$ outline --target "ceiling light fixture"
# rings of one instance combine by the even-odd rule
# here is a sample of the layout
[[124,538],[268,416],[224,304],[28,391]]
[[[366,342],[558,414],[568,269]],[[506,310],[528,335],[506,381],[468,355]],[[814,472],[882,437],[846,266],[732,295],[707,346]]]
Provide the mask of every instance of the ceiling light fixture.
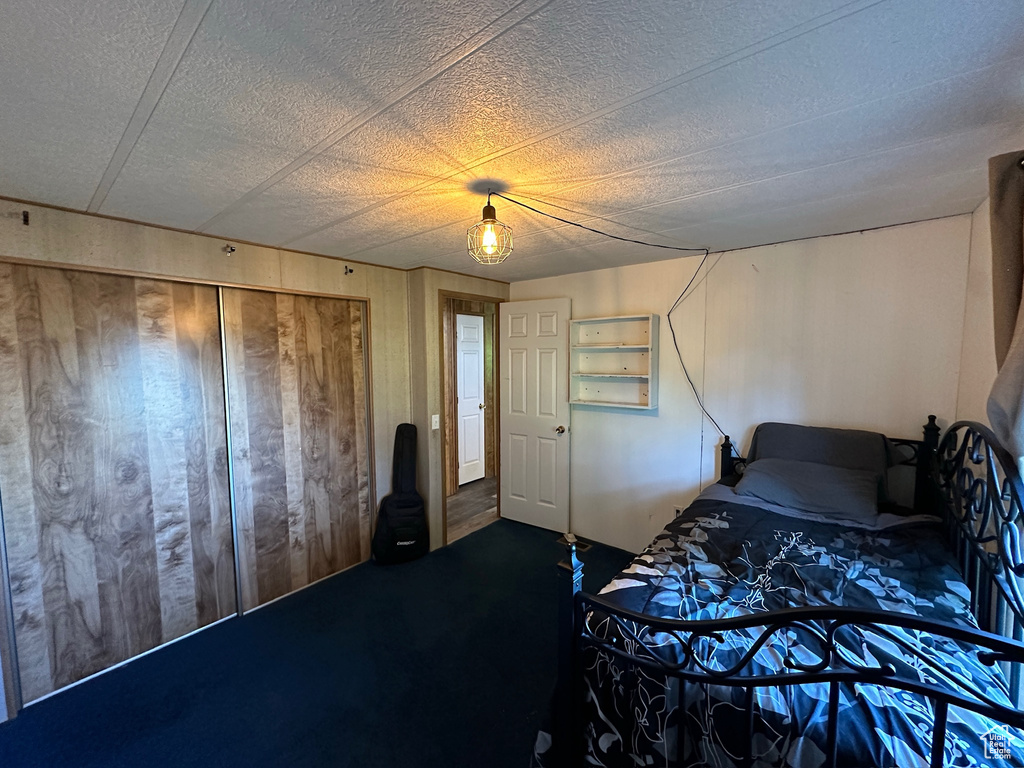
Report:
[[482,220],[468,230],[468,250],[471,257],[479,263],[484,264],[498,264],[504,261],[511,253],[513,249],[512,228],[497,220],[495,208],[490,203],[491,192],[489,190],[487,204],[483,207]]
[[[688,253],[703,253],[706,259],[709,253],[709,249],[662,244],[624,237],[590,227],[541,210],[500,192],[488,189],[488,201],[483,210],[483,219],[468,230],[468,249],[471,256],[480,264],[497,264],[505,260],[512,250],[512,231],[510,227],[496,220],[495,208],[489,203],[492,195],[532,212],[571,226],[618,241],[654,248],[665,249]],[[550,203],[544,203],[534,198],[526,198],[543,204],[552,206],[593,218],[602,218],[591,214],[584,214]]]

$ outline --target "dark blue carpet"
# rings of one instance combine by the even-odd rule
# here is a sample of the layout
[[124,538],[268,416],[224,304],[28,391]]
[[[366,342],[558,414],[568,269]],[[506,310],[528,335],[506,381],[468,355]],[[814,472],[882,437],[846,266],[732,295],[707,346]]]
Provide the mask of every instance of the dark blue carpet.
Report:
[[[525,766],[553,685],[556,666],[558,576],[556,564],[562,552],[555,533],[502,520],[420,560],[400,566],[360,565],[242,618],[230,620],[23,710],[13,721],[0,726],[0,767],[228,766]],[[630,561],[630,553],[597,544],[585,555],[585,590],[596,591]]]

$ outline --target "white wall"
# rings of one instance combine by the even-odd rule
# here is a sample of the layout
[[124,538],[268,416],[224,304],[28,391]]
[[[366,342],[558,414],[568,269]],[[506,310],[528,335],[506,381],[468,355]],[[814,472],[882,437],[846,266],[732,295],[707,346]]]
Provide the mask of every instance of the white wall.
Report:
[[987,399],[997,372],[994,339],[991,230],[990,225],[990,200],[986,200],[973,214],[965,316],[961,358],[961,371],[956,414],[957,420],[970,420],[988,424],[986,409]]
[[[671,333],[664,314],[690,280],[701,259],[685,258],[615,269],[609,269],[511,284],[511,300],[570,296],[573,316],[578,318],[650,313],[660,314],[659,408],[653,412],[573,405],[570,424],[571,446],[570,523],[574,533],[635,551],[643,547],[672,517],[672,505],[688,503],[700,490],[701,416],[678,363],[674,357]],[[699,389],[702,383],[704,292],[702,284],[672,317],[687,366]]]
[[[948,423],[956,414],[972,216],[967,215],[861,233],[814,239],[712,255],[694,293],[673,316],[685,362],[712,415],[745,451],[756,423],[771,420],[871,429],[897,436],[917,436],[929,412]],[[511,284],[511,300],[569,296],[575,318],[655,311],[662,316],[659,409],[650,413],[574,407],[572,416],[571,525],[576,534],[637,552],[671,519],[673,504],[690,502],[703,484],[714,480],[719,436],[700,413],[676,359],[665,313],[700,263],[691,257]]]

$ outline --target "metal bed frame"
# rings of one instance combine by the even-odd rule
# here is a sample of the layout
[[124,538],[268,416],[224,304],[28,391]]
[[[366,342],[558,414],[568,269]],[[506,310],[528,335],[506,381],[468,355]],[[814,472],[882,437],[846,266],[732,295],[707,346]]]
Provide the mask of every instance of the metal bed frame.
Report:
[[[900,613],[833,606],[793,608],[719,620],[695,621],[660,619],[621,608],[603,598],[582,592],[583,565],[576,556],[575,544],[567,545],[567,560],[559,565],[571,583],[562,590],[560,608],[559,661],[551,750],[556,765],[583,766],[586,748],[582,718],[583,653],[592,648],[613,656],[625,669],[641,669],[669,679],[744,689],[747,742],[742,765],[753,765],[751,742],[755,726],[754,689],[816,683],[828,684],[826,766],[836,765],[839,694],[841,686],[865,683],[920,694],[931,702],[935,714],[930,765],[942,768],[948,710],[950,706],[970,710],[1015,728],[1024,728],[1024,642],[1024,536],[1022,514],[1023,487],[1014,460],[1000,445],[989,429],[973,422],[957,422],[947,430],[940,443],[935,417],[931,415],[922,440],[894,440],[914,454],[901,463],[916,467],[914,511],[941,514],[954,553],[971,595],[971,607],[980,629]],[[999,664],[1010,686],[1013,708],[1002,705],[969,681],[941,666],[893,632],[893,628],[922,631],[976,647],[983,664]],[[941,685],[900,676],[891,665],[870,666],[853,663],[837,650],[836,636],[850,626],[865,627],[890,639],[925,665]],[[799,630],[812,639],[813,663],[786,658],[783,672],[753,675],[750,665],[758,650],[776,634]],[[759,626],[764,629],[735,666],[725,670],[703,664],[702,653],[732,632]],[[616,626],[626,644],[594,634],[586,619],[594,612]],[[654,642],[647,642],[657,633],[668,633],[678,641],[681,661],[664,658]],[[727,436],[722,446],[722,477],[732,474],[740,463]]]

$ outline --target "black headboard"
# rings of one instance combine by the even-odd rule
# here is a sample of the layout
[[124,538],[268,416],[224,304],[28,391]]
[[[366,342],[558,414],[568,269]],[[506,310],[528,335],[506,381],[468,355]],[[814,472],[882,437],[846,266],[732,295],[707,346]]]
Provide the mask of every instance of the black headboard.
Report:
[[[927,423],[923,428],[923,439],[889,438],[889,442],[898,449],[910,449],[900,451],[901,459],[896,465],[911,466],[916,468],[913,505],[914,511],[920,513],[937,513],[938,498],[932,475],[935,455],[939,445],[940,429],[936,422],[936,416],[929,414]],[[739,455],[727,434],[720,447],[721,455],[721,482],[732,485],[745,468],[746,459]]]

